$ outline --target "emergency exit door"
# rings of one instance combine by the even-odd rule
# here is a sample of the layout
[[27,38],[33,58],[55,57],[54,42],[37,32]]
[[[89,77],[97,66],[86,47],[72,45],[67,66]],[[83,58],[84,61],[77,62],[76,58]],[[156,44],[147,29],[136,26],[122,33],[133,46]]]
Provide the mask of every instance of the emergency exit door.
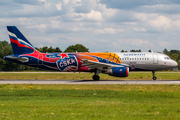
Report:
[[158,55],[154,54],[153,57],[153,64],[158,64]]

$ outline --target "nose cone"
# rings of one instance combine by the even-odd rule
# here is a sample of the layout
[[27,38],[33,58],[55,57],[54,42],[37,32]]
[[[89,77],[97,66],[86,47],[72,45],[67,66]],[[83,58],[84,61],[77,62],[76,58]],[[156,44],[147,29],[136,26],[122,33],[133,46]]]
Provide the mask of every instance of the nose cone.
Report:
[[172,60],[171,63],[172,68],[174,68],[178,66],[178,63],[176,61]]

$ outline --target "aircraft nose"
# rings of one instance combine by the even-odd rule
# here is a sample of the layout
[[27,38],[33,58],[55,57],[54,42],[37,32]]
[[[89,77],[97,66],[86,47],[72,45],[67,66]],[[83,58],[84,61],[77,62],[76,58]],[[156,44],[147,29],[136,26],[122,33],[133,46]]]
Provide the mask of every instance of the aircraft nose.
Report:
[[171,63],[172,68],[173,67],[177,67],[178,65],[178,63],[177,62],[173,60]]

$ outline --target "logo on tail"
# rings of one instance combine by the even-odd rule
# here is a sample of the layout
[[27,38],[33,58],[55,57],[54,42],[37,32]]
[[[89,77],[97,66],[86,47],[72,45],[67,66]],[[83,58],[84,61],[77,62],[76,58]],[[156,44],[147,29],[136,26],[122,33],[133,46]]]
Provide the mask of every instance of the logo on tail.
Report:
[[33,47],[33,46],[25,37],[15,26],[7,26],[7,28],[9,36],[13,50],[13,53],[16,54],[25,54],[32,53],[37,50]]

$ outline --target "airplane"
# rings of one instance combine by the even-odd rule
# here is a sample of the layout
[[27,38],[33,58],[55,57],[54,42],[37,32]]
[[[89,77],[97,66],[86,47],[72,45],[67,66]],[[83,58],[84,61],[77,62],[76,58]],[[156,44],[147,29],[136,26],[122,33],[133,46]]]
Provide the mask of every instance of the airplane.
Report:
[[130,69],[131,70],[148,70],[153,72],[153,79],[156,80],[155,73],[155,71],[159,70],[163,70],[170,69],[176,67],[177,67],[177,63],[166,55],[158,53],[115,53],[111,52],[111,53],[107,52],[95,53],[42,53],[35,49],[34,47],[18,29],[17,27],[13,26],[7,26],[7,28],[10,40],[14,55],[9,55],[4,57],[4,59],[16,63],[34,67],[49,70],[64,72],[92,72],[96,73],[92,76],[93,80],[100,80],[99,73],[109,74],[110,76],[121,77],[128,77]]

